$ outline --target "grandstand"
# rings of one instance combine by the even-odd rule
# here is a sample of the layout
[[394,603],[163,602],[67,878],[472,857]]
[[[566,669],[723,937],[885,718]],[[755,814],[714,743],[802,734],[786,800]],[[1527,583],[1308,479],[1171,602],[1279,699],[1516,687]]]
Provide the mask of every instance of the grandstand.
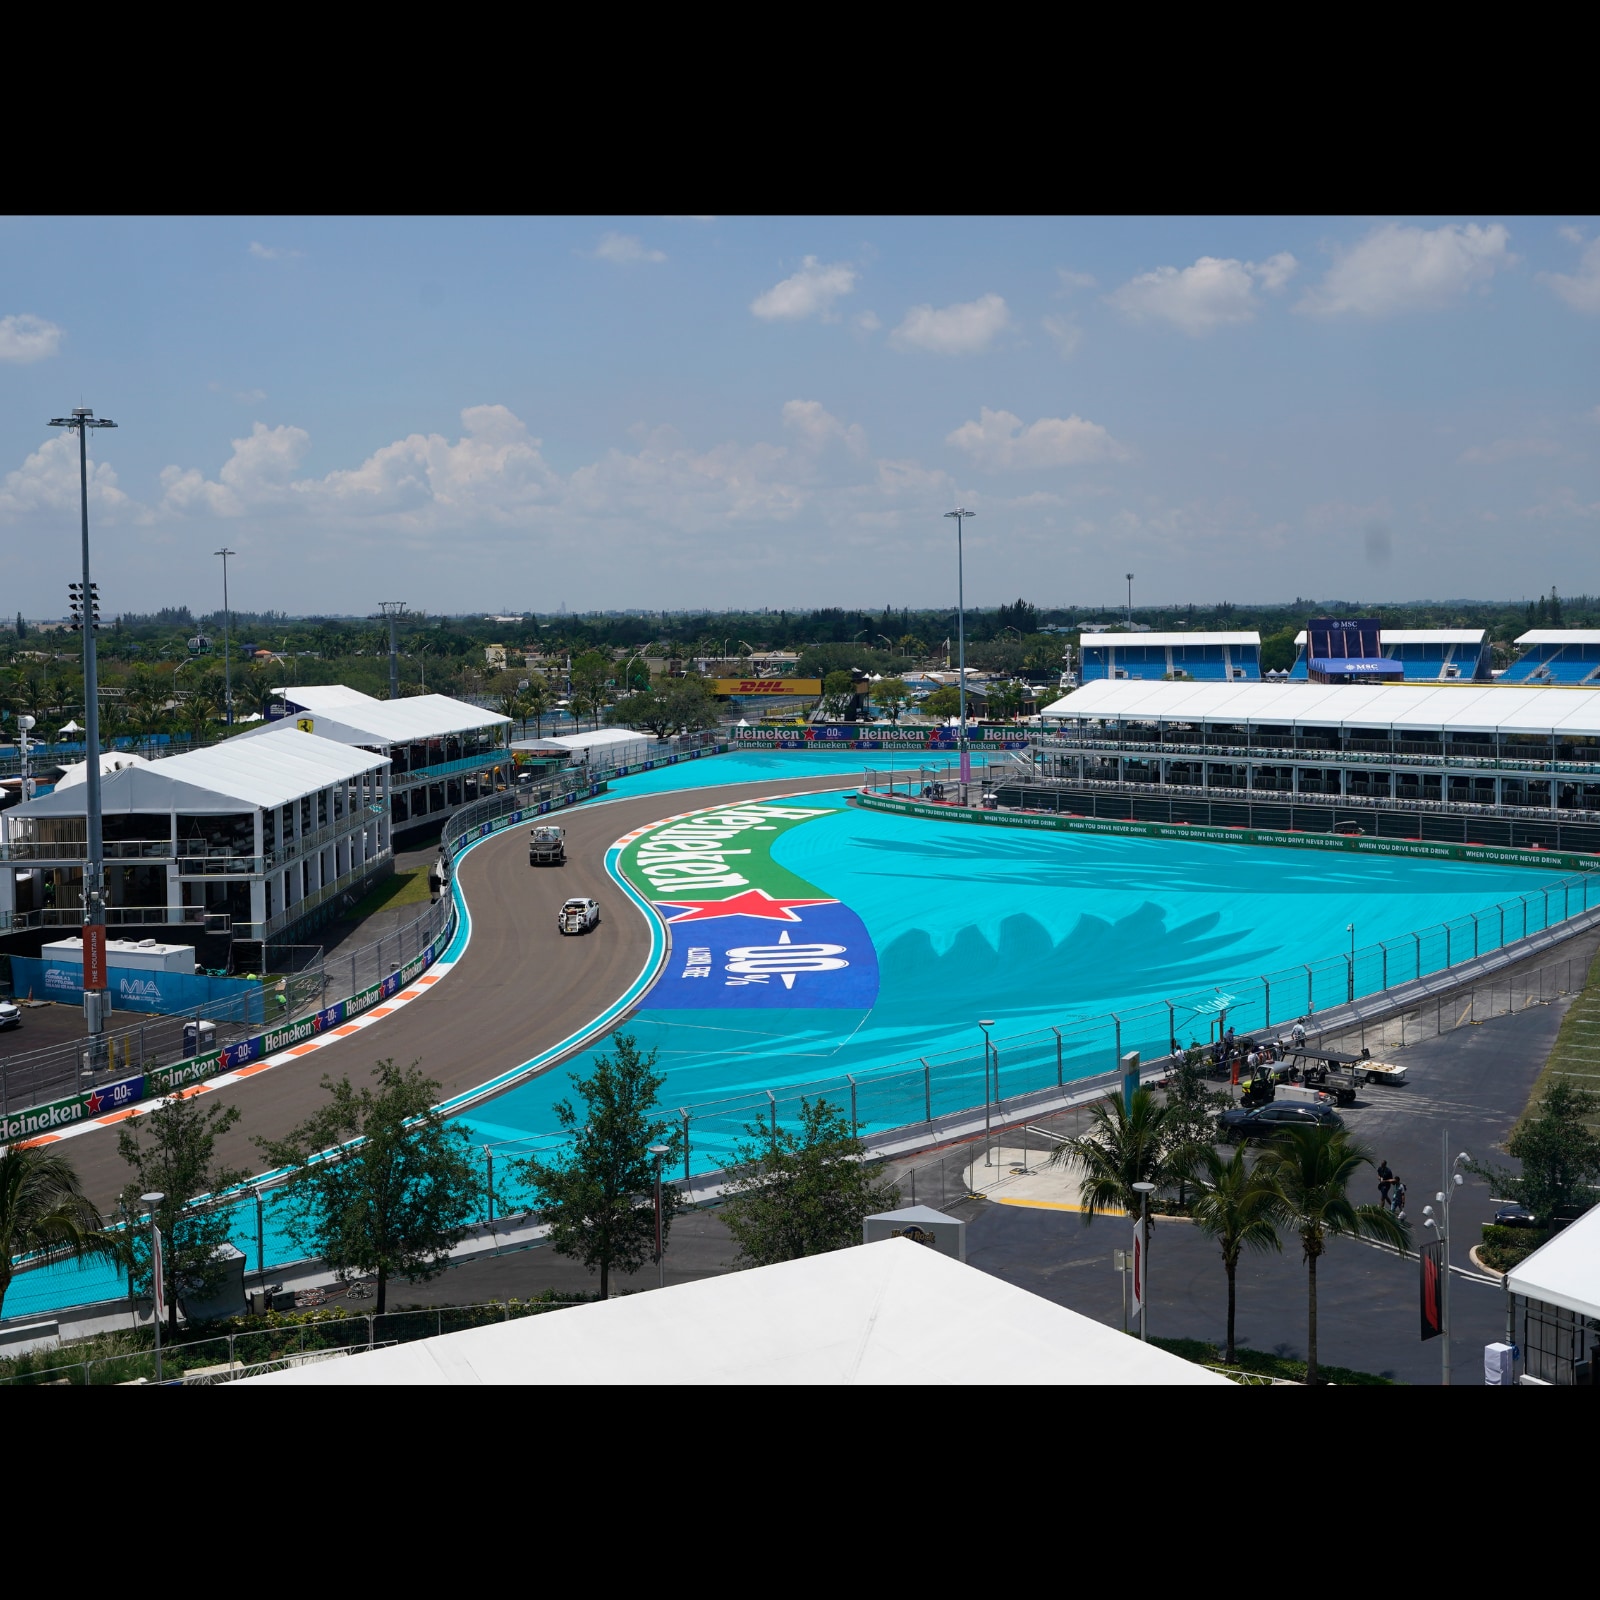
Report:
[[1083,682],[1117,679],[1142,680],[1188,680],[1204,682],[1260,681],[1260,632],[1176,633],[1146,633],[1138,634],[1084,634],[1080,639]]
[[1533,630],[1519,637],[1516,642],[1525,652],[1503,675],[1500,681],[1506,683],[1600,685],[1600,630]]
[[[1491,654],[1484,629],[1380,629],[1378,637],[1382,657],[1401,667],[1403,682],[1462,681],[1488,681],[1491,677]],[[1301,682],[1308,678],[1307,632],[1303,631],[1296,636],[1297,658],[1288,676]]]

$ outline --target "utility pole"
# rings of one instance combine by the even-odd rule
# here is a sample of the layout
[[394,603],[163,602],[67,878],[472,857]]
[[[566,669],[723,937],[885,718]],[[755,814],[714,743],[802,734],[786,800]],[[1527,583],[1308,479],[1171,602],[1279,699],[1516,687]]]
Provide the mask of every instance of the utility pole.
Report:
[[963,786],[962,803],[966,801],[965,787],[970,781],[971,771],[967,721],[964,640],[964,576],[962,546],[963,521],[976,515],[968,510],[959,508],[944,515],[957,521],[958,543],[958,662],[959,692],[959,778]]
[[382,601],[379,606],[382,616],[387,619],[389,634],[389,693],[391,701],[399,698],[397,635],[397,625],[400,618],[408,613],[406,603],[402,601]]
[[1131,604],[1131,586],[1134,576],[1131,572],[1124,575],[1128,586],[1127,595],[1128,593],[1126,616],[1127,623],[1131,627],[1132,623]]
[[115,428],[111,419],[96,419],[90,408],[76,408],[69,417],[51,419],[50,426],[67,428],[77,433],[80,444],[81,547],[82,585],[69,585],[69,592],[77,590],[83,641],[86,730],[86,852],[83,879],[83,943],[85,1025],[91,1044],[91,1061],[98,1066],[98,1052],[106,1021],[106,912],[104,894],[104,852],[101,800],[96,631],[99,624],[97,592],[91,580],[87,491],[86,440],[89,428]]
[[222,557],[224,594],[224,652],[225,674],[225,723],[231,729],[234,721],[231,682],[230,615],[228,596],[227,559],[238,553],[225,547],[213,554]]

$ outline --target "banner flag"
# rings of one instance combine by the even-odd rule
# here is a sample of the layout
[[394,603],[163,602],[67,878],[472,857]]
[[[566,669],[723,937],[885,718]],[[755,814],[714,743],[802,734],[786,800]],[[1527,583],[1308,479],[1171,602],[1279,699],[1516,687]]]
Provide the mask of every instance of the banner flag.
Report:
[[1439,1239],[1420,1246],[1420,1306],[1421,1340],[1425,1341],[1442,1334],[1442,1293],[1444,1265],[1444,1244]]

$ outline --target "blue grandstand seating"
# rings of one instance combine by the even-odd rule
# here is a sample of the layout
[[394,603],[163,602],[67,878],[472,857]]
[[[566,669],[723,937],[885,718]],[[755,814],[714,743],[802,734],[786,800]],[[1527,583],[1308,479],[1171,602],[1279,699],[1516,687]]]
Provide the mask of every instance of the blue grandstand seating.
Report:
[[1508,683],[1600,684],[1600,644],[1567,644],[1547,643],[1534,645],[1505,672],[1500,681]]
[[1125,674],[1128,678],[1159,681],[1179,673],[1197,682],[1259,681],[1260,677],[1259,646],[1252,644],[1219,645],[1186,643],[1168,646],[1142,643],[1135,635],[1083,636],[1080,645],[1083,681],[1088,682]]

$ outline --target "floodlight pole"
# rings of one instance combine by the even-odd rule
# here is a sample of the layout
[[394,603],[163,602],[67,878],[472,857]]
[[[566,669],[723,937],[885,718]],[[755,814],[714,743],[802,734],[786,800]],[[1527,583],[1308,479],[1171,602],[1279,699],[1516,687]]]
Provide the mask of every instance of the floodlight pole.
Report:
[[648,1147],[654,1160],[655,1210],[655,1254],[658,1267],[658,1287],[664,1288],[664,1264],[662,1170],[663,1159],[670,1153],[670,1146],[658,1143]]
[[959,690],[959,778],[963,786],[962,803],[966,801],[965,787],[970,781],[971,772],[966,703],[964,636],[964,574],[962,540],[963,521],[976,515],[969,510],[959,508],[944,515],[957,521],[958,547],[958,668]]
[[407,607],[404,601],[381,601],[380,612],[388,621],[389,637],[389,678],[390,700],[399,699],[397,639],[397,625],[399,618],[406,614]]
[[104,854],[100,780],[96,621],[97,605],[91,581],[87,489],[86,440],[89,428],[115,428],[111,419],[95,418],[91,409],[79,407],[68,417],[51,419],[50,427],[64,427],[77,433],[80,446],[80,475],[83,661],[86,722],[86,853],[83,879],[84,979],[86,986],[90,979],[89,958],[90,929],[99,928],[98,978],[102,988],[84,991],[86,1032],[92,1040],[104,1032],[104,929],[106,921],[104,894]]
[[213,554],[222,557],[224,597],[224,654],[225,676],[225,723],[231,730],[234,720],[231,681],[230,615],[228,594],[227,559],[238,553],[225,547]]
[[1127,594],[1128,594],[1126,615],[1128,624],[1131,628],[1132,621],[1131,608],[1131,586],[1134,576],[1131,572],[1125,575],[1128,587]]

